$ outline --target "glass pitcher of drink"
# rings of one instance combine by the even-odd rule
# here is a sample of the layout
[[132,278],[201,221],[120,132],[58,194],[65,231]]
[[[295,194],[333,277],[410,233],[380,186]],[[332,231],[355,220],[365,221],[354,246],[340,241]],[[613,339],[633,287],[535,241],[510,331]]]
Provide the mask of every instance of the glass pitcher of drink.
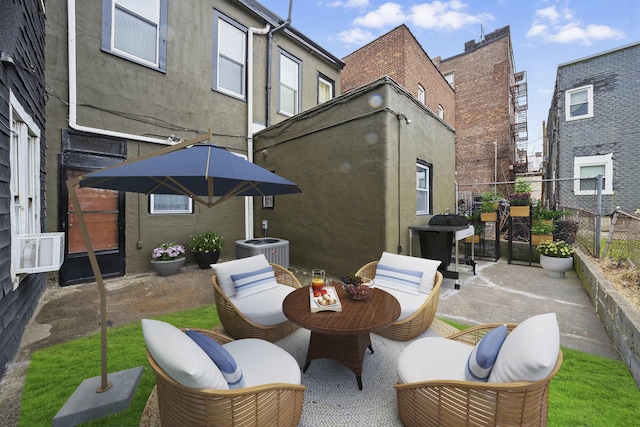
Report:
[[313,269],[312,272],[312,281],[311,283],[313,290],[320,290],[324,287],[325,283],[325,271],[321,269]]

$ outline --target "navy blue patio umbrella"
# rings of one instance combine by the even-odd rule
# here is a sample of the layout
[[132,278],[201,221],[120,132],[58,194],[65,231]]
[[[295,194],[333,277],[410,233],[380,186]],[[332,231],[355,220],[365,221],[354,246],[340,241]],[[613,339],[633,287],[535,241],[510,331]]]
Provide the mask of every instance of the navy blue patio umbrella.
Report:
[[[79,202],[75,187],[89,187],[149,194],[167,194],[186,195],[210,208],[234,196],[263,196],[301,193],[301,189],[294,183],[244,159],[221,147],[211,144],[211,131],[209,133],[100,170],[69,179],[66,183],[72,202],[76,208],[76,214],[93,272],[100,292],[102,365],[101,376],[85,380],[74,394],[86,398],[85,390],[96,385],[95,392],[106,394],[117,382],[130,384],[137,388],[137,379],[134,385],[129,377],[134,375],[133,370],[123,371],[111,375],[114,381],[109,381],[107,370],[106,291],[101,273]],[[107,398],[94,400],[90,404],[103,407],[103,414],[116,407]],[[138,367],[135,374],[139,377],[143,368]]]
[[210,207],[234,196],[261,196],[300,193],[301,189],[294,183],[244,159],[218,146],[207,144],[197,144],[178,149],[164,154],[139,160],[138,158],[79,177],[79,187],[90,187],[150,194],[176,194],[189,196],[195,200]]

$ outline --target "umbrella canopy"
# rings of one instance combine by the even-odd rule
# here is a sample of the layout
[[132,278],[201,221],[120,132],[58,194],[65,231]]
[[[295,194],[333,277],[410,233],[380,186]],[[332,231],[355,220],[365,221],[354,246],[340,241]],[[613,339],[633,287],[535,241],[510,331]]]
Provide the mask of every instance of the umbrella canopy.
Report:
[[[208,206],[212,206],[233,196],[259,196],[301,193],[301,189],[296,184],[242,158],[221,147],[209,144],[196,144],[152,157],[133,160],[81,176],[79,182],[80,187],[90,187],[150,194],[179,194],[189,196]],[[214,202],[213,197],[222,197]]]

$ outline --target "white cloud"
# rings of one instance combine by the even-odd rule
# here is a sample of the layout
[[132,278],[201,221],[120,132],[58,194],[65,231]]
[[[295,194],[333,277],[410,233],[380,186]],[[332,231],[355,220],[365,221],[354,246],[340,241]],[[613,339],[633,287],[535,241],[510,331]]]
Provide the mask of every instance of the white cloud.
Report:
[[337,39],[344,43],[348,45],[354,45],[361,46],[366,44],[373,40],[374,36],[371,32],[363,30],[359,28],[354,28],[349,30],[343,31],[339,33],[334,37],[330,39]]
[[369,4],[369,0],[348,0],[344,1],[340,0],[336,0],[338,1],[333,1],[328,3],[329,8],[330,7],[334,7],[353,8],[365,8],[370,5]]
[[532,25],[527,33],[527,37],[534,38],[539,37],[548,42],[561,43],[579,43],[585,45],[589,45],[595,40],[620,39],[624,37],[624,33],[614,28],[604,25],[593,24],[585,26],[578,20],[574,18],[572,10],[566,9],[558,10],[553,6],[537,10]]
[[488,13],[472,14],[466,12],[468,5],[458,0],[452,0],[447,2],[435,1],[431,3],[422,3],[411,8],[411,20],[412,24],[420,28],[436,30],[457,30],[467,25],[480,23],[485,23],[494,19],[492,15]]
[[407,17],[403,14],[401,6],[398,3],[388,2],[382,5],[376,10],[369,12],[365,15],[354,20],[354,25],[372,28],[383,28],[391,26],[395,26],[405,22]]
[[354,20],[354,25],[363,27],[381,29],[399,25],[403,23],[410,22],[413,26],[425,29],[442,30],[456,30],[471,24],[485,23],[495,18],[489,13],[471,14],[466,11],[468,5],[459,0],[441,1],[437,0],[430,3],[423,3],[412,6],[408,11],[404,10],[401,4],[393,2],[386,2],[378,8]]

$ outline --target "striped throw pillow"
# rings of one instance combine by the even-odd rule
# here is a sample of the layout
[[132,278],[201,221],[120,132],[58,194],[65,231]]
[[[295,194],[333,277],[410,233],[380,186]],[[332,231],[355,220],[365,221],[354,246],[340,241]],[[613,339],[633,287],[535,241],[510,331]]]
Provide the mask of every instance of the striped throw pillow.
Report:
[[228,382],[229,389],[242,388],[245,386],[245,382],[242,371],[231,354],[221,345],[217,342],[209,337],[193,330],[187,330],[186,333],[194,342],[200,346],[209,357],[216,365],[221,372],[223,377]]
[[375,282],[376,286],[386,287],[394,289],[416,295],[418,295],[423,272],[419,271],[398,268],[388,265],[378,263],[376,271]]
[[231,277],[235,287],[235,298],[241,298],[276,287],[278,286],[272,266],[268,266],[260,269],[244,273],[232,274]]

